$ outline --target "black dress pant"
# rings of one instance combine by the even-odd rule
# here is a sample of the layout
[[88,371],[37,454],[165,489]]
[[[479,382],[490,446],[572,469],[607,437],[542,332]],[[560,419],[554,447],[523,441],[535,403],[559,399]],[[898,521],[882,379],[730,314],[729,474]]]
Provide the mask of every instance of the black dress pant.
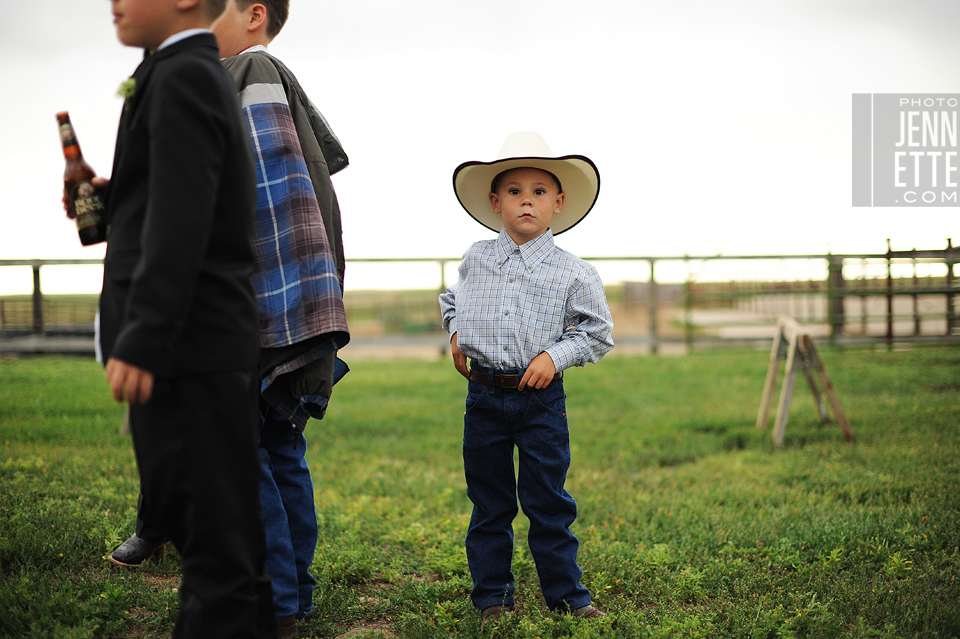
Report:
[[138,496],[137,507],[137,516],[135,528],[136,535],[142,539],[159,542],[167,538],[167,536],[164,531],[141,518],[144,511],[143,502],[143,495],[142,490]]
[[270,582],[264,566],[265,545],[259,500],[258,419],[257,414],[258,380],[254,370],[155,380],[152,399],[146,404],[131,406],[130,420],[141,481],[143,518],[172,539],[182,558],[182,580],[180,588],[180,609],[173,635],[175,639],[259,638],[277,636]]

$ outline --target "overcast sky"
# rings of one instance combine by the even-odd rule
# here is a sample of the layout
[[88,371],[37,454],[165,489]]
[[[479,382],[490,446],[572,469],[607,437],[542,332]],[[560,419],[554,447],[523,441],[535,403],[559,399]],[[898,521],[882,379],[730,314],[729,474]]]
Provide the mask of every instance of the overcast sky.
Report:
[[[557,240],[559,245],[581,255],[635,255],[883,252],[888,236],[896,249],[944,247],[947,236],[960,241],[958,208],[852,208],[851,203],[851,94],[856,93],[960,93],[956,62],[960,57],[960,4],[951,0],[838,0],[645,2],[636,0],[409,0],[292,1],[290,21],[270,49],[293,70],[343,142],[352,164],[334,178],[343,213],[344,243],[348,257],[459,256],[472,241],[494,236],[463,213],[451,189],[452,169],[465,160],[493,160],[509,132],[539,130],[557,154],[587,154],[600,167],[601,189],[598,203],[587,219]],[[5,195],[0,212],[0,258],[102,257],[103,247],[82,248],[60,205],[63,160],[53,114],[69,109],[85,156],[100,174],[109,174],[121,101],[114,94],[138,63],[142,53],[117,43],[107,0],[34,0],[7,4],[0,26],[0,66],[7,91],[0,103],[0,187]],[[399,270],[349,267],[347,287],[370,288]],[[23,277],[0,268],[0,294],[25,285]],[[416,286],[433,286],[434,266],[409,274]],[[51,270],[47,290],[64,286]]]

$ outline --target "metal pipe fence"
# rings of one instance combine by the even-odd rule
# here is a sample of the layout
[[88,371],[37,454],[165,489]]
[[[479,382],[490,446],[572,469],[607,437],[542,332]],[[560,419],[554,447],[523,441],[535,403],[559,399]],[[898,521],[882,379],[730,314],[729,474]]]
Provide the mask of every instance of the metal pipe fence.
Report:
[[[780,315],[789,315],[806,325],[816,328],[834,344],[917,342],[960,342],[960,314],[956,308],[960,285],[954,269],[960,261],[960,250],[948,240],[946,249],[899,251],[871,254],[619,256],[584,257],[600,269],[611,263],[629,264],[630,277],[607,287],[615,322],[615,339],[620,343],[635,343],[656,354],[664,344],[678,343],[687,348],[767,340]],[[69,296],[44,296],[40,271],[47,266],[101,265],[100,259],[72,259],[68,260],[0,260],[0,267],[31,267],[34,280],[31,295],[0,297],[0,338],[17,335],[54,336],[65,334],[91,334],[95,305],[90,298],[72,305]],[[435,291],[349,292],[344,296],[353,332],[362,336],[366,332],[404,334],[438,331],[440,323]],[[440,292],[446,288],[448,266],[459,263],[460,257],[424,257],[420,258],[348,258],[347,263],[380,265],[435,264],[439,269]],[[661,274],[673,270],[673,282]]]

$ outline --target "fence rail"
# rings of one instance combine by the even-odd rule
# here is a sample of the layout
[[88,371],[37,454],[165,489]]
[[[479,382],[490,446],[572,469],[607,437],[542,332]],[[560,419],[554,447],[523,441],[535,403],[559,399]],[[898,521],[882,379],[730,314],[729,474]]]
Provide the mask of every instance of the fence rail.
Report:
[[[681,342],[690,350],[698,344],[764,339],[755,327],[775,328],[778,315],[788,313],[807,325],[818,325],[832,343],[919,341],[960,342],[960,315],[957,311],[960,283],[954,272],[960,260],[960,250],[948,239],[946,249],[893,251],[870,254],[602,256],[583,258],[599,267],[603,262],[638,263],[636,281],[626,281],[615,293],[609,292],[619,339],[631,325],[634,329],[627,337],[655,354],[665,342]],[[33,275],[28,332],[38,336],[65,331],[62,312],[57,312],[59,322],[45,321],[45,300],[41,284],[41,269],[46,266],[101,265],[102,259],[34,260],[0,260],[0,267],[31,266]],[[823,274],[819,279],[778,278],[776,273],[762,272],[723,281],[699,282],[694,272],[698,265],[718,263],[756,264],[773,262],[782,265],[805,262],[816,265]],[[389,309],[379,309],[376,322],[390,325],[392,332],[423,331],[440,326],[431,313],[436,311],[435,298],[412,310],[394,298]],[[347,258],[348,263],[390,264],[435,263],[439,268],[440,290],[447,288],[447,265],[459,263],[460,257],[425,257],[421,258]],[[681,263],[687,276],[681,283],[659,283],[657,276],[658,264]],[[0,299],[0,336],[23,331],[26,323],[4,308]],[[930,266],[939,267],[941,274],[930,275]],[[928,272],[919,277],[918,267],[925,267]]]

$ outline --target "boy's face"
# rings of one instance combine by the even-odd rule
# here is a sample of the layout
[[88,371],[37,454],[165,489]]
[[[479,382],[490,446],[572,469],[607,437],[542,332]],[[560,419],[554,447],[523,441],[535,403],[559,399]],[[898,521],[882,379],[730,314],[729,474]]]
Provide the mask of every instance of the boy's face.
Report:
[[143,48],[155,51],[166,38],[176,32],[176,21],[178,16],[176,0],[111,0],[114,19],[118,38],[124,45]]
[[548,172],[533,168],[517,168],[504,173],[498,187],[498,192],[488,194],[494,211],[502,217],[505,228],[510,237],[519,245],[542,235],[550,226],[553,216],[560,213],[564,202],[564,194],[559,192],[557,184]]

